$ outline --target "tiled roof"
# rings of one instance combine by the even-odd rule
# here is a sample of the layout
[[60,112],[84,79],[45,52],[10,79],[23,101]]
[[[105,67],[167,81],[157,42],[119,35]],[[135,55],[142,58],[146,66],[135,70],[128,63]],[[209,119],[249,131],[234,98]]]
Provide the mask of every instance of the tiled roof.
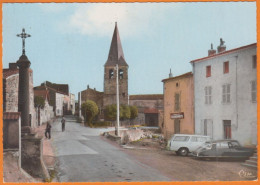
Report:
[[178,76],[172,77],[165,79],[162,80],[162,82],[163,82],[174,79],[181,78],[189,76],[192,76],[193,75],[192,72],[189,72]]
[[129,98],[131,100],[154,100],[163,99],[163,94],[144,94],[142,95],[130,95]]
[[147,114],[155,114],[159,113],[158,109],[154,108],[148,108],[144,110],[144,113]]
[[3,69],[3,79],[5,79],[10,76],[15,74],[19,74],[19,69]]
[[205,57],[190,61],[192,62],[190,63],[193,63],[201,61],[208,59],[214,58],[220,56],[232,53],[233,52],[234,52],[244,49],[251,47],[255,47],[258,45],[255,43],[248,45],[233,49],[225,51],[226,52],[217,53],[217,54]]
[[46,97],[49,102],[48,90],[44,89],[34,89],[34,96],[39,96],[43,98],[44,98],[45,101]]
[[20,112],[4,112],[3,115],[3,120],[15,120],[19,119],[20,115]]

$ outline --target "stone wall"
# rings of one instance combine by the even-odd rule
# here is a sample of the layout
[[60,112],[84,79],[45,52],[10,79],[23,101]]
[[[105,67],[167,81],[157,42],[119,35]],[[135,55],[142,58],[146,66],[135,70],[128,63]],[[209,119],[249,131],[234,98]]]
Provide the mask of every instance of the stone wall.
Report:
[[3,123],[3,139],[4,149],[19,149],[19,129],[21,122],[21,120],[20,119],[14,120],[5,120],[4,118]]
[[19,73],[12,75],[6,78],[5,83],[5,87],[4,91],[6,99],[6,101],[4,101],[5,105],[5,112],[17,112],[18,110],[18,96],[19,78]]
[[22,151],[22,160],[21,158],[22,163],[22,167],[25,171],[31,175],[36,178],[40,178],[45,179],[49,178],[49,175],[45,165],[42,158],[42,138],[37,138],[33,135],[24,135],[26,136],[22,136],[22,147],[21,145]]

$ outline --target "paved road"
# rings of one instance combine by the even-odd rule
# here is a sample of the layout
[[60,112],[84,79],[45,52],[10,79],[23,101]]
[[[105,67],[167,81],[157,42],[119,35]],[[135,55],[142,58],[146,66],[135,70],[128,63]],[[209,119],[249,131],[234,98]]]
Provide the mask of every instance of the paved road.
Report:
[[55,154],[57,158],[57,170],[58,172],[57,177],[60,182],[123,182],[156,181],[170,181],[170,179],[160,174],[160,172],[137,161],[122,151],[124,149],[113,145],[103,139],[99,134],[110,129],[96,129],[84,127],[74,121],[72,117],[66,117],[66,128],[65,132],[61,132],[61,126],[60,119],[57,119],[52,125],[52,144],[55,149]]

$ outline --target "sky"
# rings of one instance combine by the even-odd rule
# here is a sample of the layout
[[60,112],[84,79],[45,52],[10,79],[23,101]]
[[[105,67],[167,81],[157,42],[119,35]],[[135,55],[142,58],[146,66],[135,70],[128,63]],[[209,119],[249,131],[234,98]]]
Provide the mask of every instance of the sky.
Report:
[[32,36],[25,41],[26,54],[31,63],[33,71],[33,82],[36,87],[46,80],[54,83],[69,84],[70,92],[74,94],[86,89],[87,85],[99,91],[103,91],[104,75],[104,65],[107,59],[115,24],[117,22],[125,58],[129,66],[128,73],[128,83],[129,95],[140,94],[163,94],[163,85],[162,80],[168,78],[171,69],[174,77],[193,70],[190,61],[207,56],[211,42],[215,50],[220,42],[220,38],[224,39],[227,50],[251,44],[256,42],[256,2],[204,2],[182,3],[177,3],[4,3],[2,24],[3,32],[3,68],[8,68],[8,63],[17,61],[22,53],[22,40],[16,35],[22,32],[22,28]]

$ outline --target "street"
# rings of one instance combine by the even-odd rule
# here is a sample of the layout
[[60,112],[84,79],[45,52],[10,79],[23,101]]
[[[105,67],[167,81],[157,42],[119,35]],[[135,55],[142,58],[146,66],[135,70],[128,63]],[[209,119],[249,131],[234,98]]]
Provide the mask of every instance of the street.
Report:
[[[66,117],[66,125],[65,132],[61,132],[61,117],[52,123],[52,137],[51,141],[55,151],[56,161],[57,180],[60,182],[127,182],[150,181],[171,181],[172,179],[162,175],[159,171],[139,162],[129,155],[124,152],[121,148],[106,141],[101,138],[100,134],[109,129],[101,129],[84,127],[78,123],[76,121],[73,117]],[[112,130],[115,128],[109,128]]]

